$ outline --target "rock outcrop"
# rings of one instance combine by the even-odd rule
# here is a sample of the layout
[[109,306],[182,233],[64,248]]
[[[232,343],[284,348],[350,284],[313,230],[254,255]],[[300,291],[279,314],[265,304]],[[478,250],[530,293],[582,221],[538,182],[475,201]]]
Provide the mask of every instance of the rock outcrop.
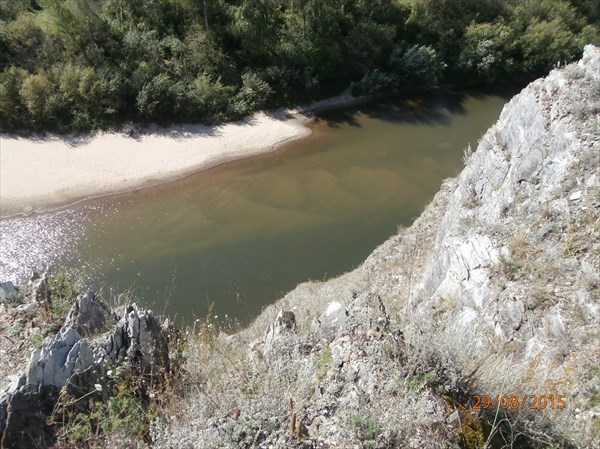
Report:
[[[174,399],[178,414],[166,413],[154,420],[151,431],[154,447],[209,448],[336,448],[549,447],[600,448],[600,110],[600,49],[588,45],[580,62],[555,71],[528,86],[505,107],[498,121],[482,138],[459,178],[448,180],[415,223],[376,249],[360,268],[327,282],[302,284],[276,304],[266,309],[251,326],[232,336],[216,331],[212,321],[189,331],[186,353],[184,397]],[[0,436],[3,448],[43,447],[53,438],[47,420],[65,387],[75,397],[107,394],[100,381],[108,364],[132,364],[141,373],[159,381],[170,369],[168,334],[177,334],[168,323],[163,331],[152,313],[131,304],[119,320],[94,294],[80,295],[59,332],[33,353],[29,369],[0,396]],[[33,290],[42,296],[48,284],[42,276]],[[11,285],[1,285],[4,297],[12,295]],[[491,399],[477,402],[474,395]]]
[[[506,105],[499,120],[482,138],[459,178],[445,181],[436,197],[414,224],[378,247],[359,269],[327,282],[302,284],[275,305],[265,310],[251,327],[233,336],[221,335],[213,344],[219,351],[194,353],[189,360],[202,359],[202,365],[189,362],[187,368],[203,387],[180,404],[185,413],[158,421],[153,433],[158,446],[189,447],[426,447],[521,447],[543,444],[585,448],[600,448],[600,184],[600,49],[588,45],[581,60],[529,85]],[[473,409],[474,395],[505,398],[504,406]],[[294,312],[295,327],[284,326],[282,309]]]
[[127,306],[121,320],[103,301],[91,291],[77,297],[60,330],[53,338],[48,337],[41,346],[33,352],[28,369],[14,380],[7,390],[0,394],[0,448],[15,449],[45,448],[53,442],[55,427],[49,421],[61,393],[67,393],[72,397],[77,398],[89,396],[94,399],[106,399],[105,375],[109,367],[126,364],[142,375],[150,376],[151,381],[159,383],[170,370],[169,351],[167,338],[153,313],[143,309],[134,304]]

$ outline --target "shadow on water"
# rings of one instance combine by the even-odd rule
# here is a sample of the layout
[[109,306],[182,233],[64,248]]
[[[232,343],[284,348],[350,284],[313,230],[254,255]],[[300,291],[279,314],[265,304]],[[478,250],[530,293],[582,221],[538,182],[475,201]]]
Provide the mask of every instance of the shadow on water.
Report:
[[[348,108],[318,113],[312,137],[291,144],[279,151],[231,163],[162,186],[95,200],[58,212],[33,216],[27,220],[0,222],[0,236],[5,250],[0,265],[0,279],[16,278],[49,265],[59,265],[90,278],[90,285],[106,284],[116,292],[134,289],[142,302],[158,310],[165,309],[184,320],[211,312],[247,323],[266,305],[271,304],[302,281],[334,277],[359,265],[373,249],[398,230],[398,225],[408,226],[437,191],[443,178],[456,175],[462,165],[463,147],[476,140],[496,120],[504,101],[492,93],[483,91],[460,94],[439,90],[396,96]],[[175,140],[183,133],[203,130],[184,126],[171,133],[158,127],[155,131]],[[250,125],[251,119],[238,124]]]
[[361,127],[360,115],[370,118],[396,124],[406,124],[435,126],[437,125],[450,126],[450,115],[463,115],[467,113],[465,102],[470,98],[481,100],[492,96],[502,98],[507,101],[519,90],[519,86],[509,85],[492,86],[475,90],[458,92],[445,89],[427,90],[409,93],[394,94],[382,99],[378,98],[360,105],[338,108],[317,112],[315,118],[315,123],[323,123],[332,128],[338,128],[344,125],[355,127]]

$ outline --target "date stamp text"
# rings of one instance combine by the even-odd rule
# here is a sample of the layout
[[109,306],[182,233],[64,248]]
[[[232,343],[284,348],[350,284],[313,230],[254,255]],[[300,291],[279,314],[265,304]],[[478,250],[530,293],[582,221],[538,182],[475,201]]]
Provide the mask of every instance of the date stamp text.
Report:
[[474,404],[472,409],[495,409],[499,407],[503,409],[557,409],[561,410],[565,408],[567,404],[565,395],[497,395],[493,396],[487,395],[473,395]]

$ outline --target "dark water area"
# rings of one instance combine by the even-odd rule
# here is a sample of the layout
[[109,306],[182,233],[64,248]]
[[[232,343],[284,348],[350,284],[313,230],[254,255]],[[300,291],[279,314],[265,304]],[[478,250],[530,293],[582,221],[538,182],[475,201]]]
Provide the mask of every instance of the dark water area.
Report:
[[313,135],[269,154],[229,163],[169,184],[125,194],[93,200],[56,212],[0,221],[1,248],[0,279],[21,281],[31,272],[50,264],[86,276],[91,287],[107,295],[128,290],[141,302],[187,321],[210,312],[246,323],[300,282],[332,278],[358,266],[373,250],[403,226],[410,225],[436,193],[443,179],[460,173],[465,146],[476,147],[479,138],[497,119],[504,104],[516,91],[504,92],[453,93],[433,92],[399,96],[347,109],[320,113],[311,125]]

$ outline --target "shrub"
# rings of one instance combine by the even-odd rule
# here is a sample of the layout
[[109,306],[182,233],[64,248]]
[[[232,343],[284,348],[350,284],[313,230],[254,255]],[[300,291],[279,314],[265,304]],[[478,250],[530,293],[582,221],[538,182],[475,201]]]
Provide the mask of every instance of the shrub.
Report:
[[475,74],[482,82],[493,82],[508,74],[513,74],[515,67],[515,62],[512,57],[515,38],[511,28],[501,22],[491,23],[471,24],[466,30],[463,40],[463,49],[459,57],[458,66],[463,73]]
[[158,120],[165,117],[172,116],[175,109],[175,97],[173,89],[173,81],[165,74],[161,74],[156,76],[149,82],[144,85],[138,94],[136,103],[138,110],[142,117],[147,119]]
[[397,79],[392,75],[384,72],[378,69],[370,71],[357,83],[353,85],[352,92],[353,95],[373,94],[393,89],[397,86]]
[[250,72],[242,75],[242,85],[235,97],[233,107],[234,112],[240,115],[245,115],[261,108],[266,104],[268,98],[274,93],[267,82],[263,80],[256,74]]
[[419,85],[432,85],[437,84],[446,67],[446,65],[431,46],[419,45],[414,45],[405,52],[399,47],[393,50],[390,56],[389,63],[399,82],[404,86]]

